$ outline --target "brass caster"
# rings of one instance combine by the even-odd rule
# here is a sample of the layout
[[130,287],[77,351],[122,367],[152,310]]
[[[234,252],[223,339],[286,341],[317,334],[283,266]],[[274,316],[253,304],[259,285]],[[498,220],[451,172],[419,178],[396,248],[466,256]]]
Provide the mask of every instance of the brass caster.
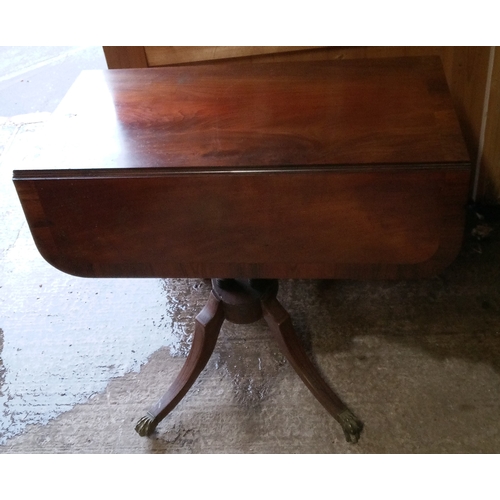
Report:
[[338,415],[338,420],[341,425],[345,435],[347,442],[355,444],[359,440],[361,432],[363,428],[363,424],[354,416],[350,410],[346,410]]
[[136,432],[142,437],[146,436],[150,436],[154,431],[157,425],[153,416],[149,412],[139,420],[135,428]]

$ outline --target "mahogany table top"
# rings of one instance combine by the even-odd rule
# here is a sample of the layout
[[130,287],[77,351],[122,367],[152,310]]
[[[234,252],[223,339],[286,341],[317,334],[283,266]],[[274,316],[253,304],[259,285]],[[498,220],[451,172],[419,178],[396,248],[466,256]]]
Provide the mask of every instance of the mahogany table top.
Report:
[[224,64],[179,67],[82,72],[54,114],[49,132],[47,150],[36,169],[57,169],[60,176],[70,169],[251,167],[312,166],[340,166],[386,164],[468,163],[468,158],[439,58],[435,57],[256,64]]
[[381,278],[418,277],[437,271],[454,257],[460,245],[471,166],[438,57],[292,63],[224,64],[82,72],[54,114],[46,132],[46,147],[38,162],[14,173],[14,180],[36,244],[44,257],[61,270],[81,276],[312,278]]

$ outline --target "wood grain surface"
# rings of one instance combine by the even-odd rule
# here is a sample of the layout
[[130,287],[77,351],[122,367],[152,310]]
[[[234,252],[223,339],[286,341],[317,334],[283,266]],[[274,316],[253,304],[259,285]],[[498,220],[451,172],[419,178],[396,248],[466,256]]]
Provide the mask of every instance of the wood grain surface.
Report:
[[211,61],[236,58],[258,56],[277,53],[289,53],[311,49],[315,47],[299,47],[289,46],[287,47],[259,46],[171,46],[167,47],[161,46],[146,46],[144,49],[149,67],[172,65],[204,61]]
[[49,129],[44,162],[38,168],[59,170],[58,175],[66,175],[74,168],[90,169],[168,167],[277,167],[291,165],[355,165],[469,162],[439,57],[369,60],[327,61],[295,63],[205,66],[83,72],[55,112]]
[[46,151],[39,164],[14,172],[15,183],[37,246],[44,257],[57,268],[81,276],[114,277],[383,278],[419,277],[438,271],[452,260],[460,247],[471,167],[438,57],[295,63],[205,66],[84,72],[59,107],[48,130]]

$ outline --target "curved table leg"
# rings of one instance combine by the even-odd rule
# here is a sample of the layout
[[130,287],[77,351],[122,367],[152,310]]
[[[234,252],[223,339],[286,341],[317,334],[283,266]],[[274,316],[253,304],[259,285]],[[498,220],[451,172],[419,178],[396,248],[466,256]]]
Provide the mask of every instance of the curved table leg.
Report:
[[362,429],[362,425],[322,378],[317,369],[310,360],[296,335],[289,314],[274,296],[270,298],[262,301],[263,316],[288,360],[308,388],[328,412],[341,424],[347,441],[354,443],[358,441]]
[[224,318],[224,313],[221,301],[211,292],[208,302],[196,318],[194,336],[192,346],[186,361],[177,377],[162,398],[147,411],[146,415],[139,420],[135,429],[140,436],[148,436],[152,434],[160,421],[168,415],[184,396],[193,384],[207,363],[214,349]]

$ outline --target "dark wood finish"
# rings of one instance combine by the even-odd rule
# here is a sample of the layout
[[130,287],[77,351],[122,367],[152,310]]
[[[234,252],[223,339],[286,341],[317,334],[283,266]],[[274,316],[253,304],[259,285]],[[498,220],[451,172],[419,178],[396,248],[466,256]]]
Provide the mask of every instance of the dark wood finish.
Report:
[[78,179],[52,179],[43,181],[16,181],[30,225],[41,253],[52,265],[71,274],[89,277],[169,277],[236,276],[260,278],[419,278],[439,271],[454,258],[461,245],[463,215],[467,192],[468,171],[433,168],[428,170],[332,171],[286,171],[264,174],[248,172],[244,175],[204,173],[122,178]]
[[156,168],[176,169],[181,168],[276,168],[288,166],[367,166],[388,165],[416,167],[429,164],[467,164],[469,160],[439,58],[431,57],[268,64],[251,64],[160,68],[143,70],[83,71],[54,114],[46,151],[36,169],[62,177],[109,175],[109,168],[117,171],[116,175],[125,175],[121,170]]
[[219,332],[224,320],[239,324],[251,323],[264,318],[283,352],[304,383],[323,406],[341,425],[347,441],[354,443],[358,441],[363,426],[323,379],[318,370],[310,361],[295,332],[289,315],[276,298],[278,287],[278,280],[233,280],[233,286],[229,289],[221,288],[215,278],[212,282],[212,290],[207,304],[196,319],[195,335],[191,349],[185,364],[170,388],[147,412],[137,423],[136,430],[141,436],[150,436],[158,425],[172,410],[187,392],[205,366],[213,351]]
[[54,142],[31,169],[14,172],[16,186],[38,249],[51,264],[70,274],[92,277],[201,277],[205,276],[263,278],[418,278],[437,272],[454,259],[461,243],[470,172],[470,164],[438,57],[296,63],[204,66],[84,72],[56,112],[47,134]]
[[137,423],[136,430],[141,436],[150,435],[154,430],[160,421],[168,415],[182,399],[196,380],[210,358],[216,343],[224,318],[222,303],[212,292],[206,305],[196,318],[194,336],[190,351],[185,363],[179,374],[163,397],[149,409],[146,415]]
[[[496,50],[495,67],[490,87],[488,76],[488,69],[490,53],[495,47],[477,46],[473,47],[459,46],[405,46],[305,47],[293,47],[294,51],[290,52],[290,47],[164,47],[143,47],[147,55],[149,66],[177,64],[197,64],[210,60],[212,64],[218,64],[218,57],[231,57],[232,64],[245,63],[249,61],[257,63],[270,62],[312,61],[363,58],[437,56],[441,58],[452,98],[473,165],[479,164],[479,183],[477,191],[477,199],[483,202],[496,203],[500,202],[500,150],[497,130],[500,126],[500,113],[494,111],[499,98],[498,82],[498,46]],[[128,47],[111,47],[127,59]],[[478,154],[479,145],[483,128],[485,130],[484,149]],[[485,98],[490,102],[488,113],[484,113]],[[250,55],[255,48],[261,52]]]
[[30,228],[41,254],[54,266],[68,273],[90,277],[190,277],[249,278],[235,280],[236,288],[226,290],[227,281],[213,280],[209,302],[197,318],[192,349],[180,374],[165,394],[138,423],[136,431],[148,436],[189,390],[211,355],[224,319],[243,324],[264,317],[293,367],[321,404],[340,422],[348,441],[356,442],[363,427],[321,377],[296,338],[289,316],[276,299],[277,282],[261,278],[417,278],[439,271],[455,257],[461,243],[471,166],[438,57],[302,63],[227,65],[84,72],[58,108],[47,131],[47,147],[38,165],[14,172],[14,181]]
[[347,408],[341,400],[328,385],[308,357],[293,328],[291,319],[288,313],[274,296],[270,294],[262,303],[263,316],[282,351],[294,369],[311,392],[322,405],[342,426],[347,442],[357,443],[362,429],[362,425]]

